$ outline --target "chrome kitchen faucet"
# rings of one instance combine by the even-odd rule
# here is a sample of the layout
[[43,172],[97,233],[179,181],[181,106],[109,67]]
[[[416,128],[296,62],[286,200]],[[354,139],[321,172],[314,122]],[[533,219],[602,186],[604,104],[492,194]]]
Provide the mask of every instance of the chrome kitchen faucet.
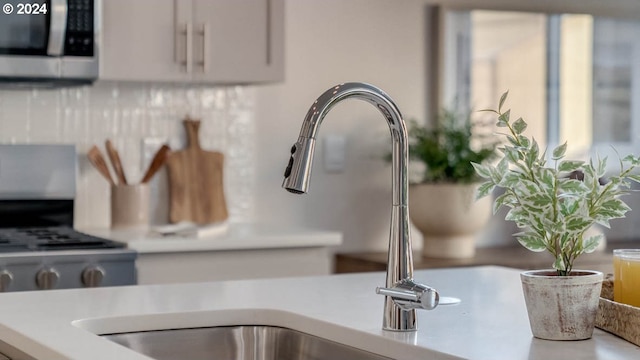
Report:
[[313,103],[304,120],[298,140],[291,149],[291,157],[284,174],[285,178],[282,186],[290,192],[298,194],[306,193],[308,189],[316,138],[322,120],[332,107],[341,101],[351,97],[364,100],[378,108],[386,120],[391,132],[392,144],[392,203],[391,222],[386,280],[386,286],[375,289],[377,293],[385,296],[383,329],[395,331],[413,331],[417,329],[416,309],[432,310],[439,304],[439,296],[437,291],[431,287],[414,282],[413,277],[413,264],[408,211],[408,148],[407,131],[401,113],[391,98],[381,90],[371,85],[363,83],[343,83],[327,90]]

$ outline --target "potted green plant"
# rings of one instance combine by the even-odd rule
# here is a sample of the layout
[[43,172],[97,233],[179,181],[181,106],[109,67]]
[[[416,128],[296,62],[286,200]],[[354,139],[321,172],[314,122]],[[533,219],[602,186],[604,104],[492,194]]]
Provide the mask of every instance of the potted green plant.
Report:
[[[492,193],[494,188],[501,188],[505,192],[494,200],[494,212],[503,207],[510,208],[505,220],[513,221],[522,231],[514,234],[521,245],[534,252],[548,251],[555,259],[550,270],[527,271],[520,274],[533,336],[545,339],[558,340],[576,340],[590,338],[593,331],[603,274],[597,271],[573,270],[574,262],[580,255],[594,251],[601,239],[601,235],[590,236],[585,235],[591,226],[598,223],[608,228],[610,220],[623,217],[630,209],[620,197],[629,191],[631,182],[640,182],[640,176],[632,172],[640,163],[640,158],[630,155],[621,159],[619,171],[614,174],[607,174],[607,158],[585,161],[565,160],[566,143],[554,148],[548,161],[546,151],[541,150],[535,140],[524,135],[527,125],[521,117],[511,122],[509,110],[501,111],[507,96],[504,92],[499,101],[498,110],[487,110],[497,114],[497,126],[505,131],[504,135],[507,141],[500,149],[504,157],[495,165],[474,163],[475,170],[485,181],[479,188],[476,198],[482,198]],[[577,171],[583,173],[583,179],[579,180],[566,175]],[[607,175],[607,181],[599,181]]]
[[481,163],[495,156],[497,143],[486,130],[489,124],[471,120],[469,114],[443,108],[434,127],[430,127],[418,124],[415,120],[409,121],[409,158],[422,164],[424,168],[420,181],[411,184],[409,189],[410,217],[412,222],[423,235],[423,254],[428,257],[451,258],[464,258],[473,257],[475,253],[475,239],[477,232],[483,228],[491,217],[491,199],[478,202],[474,201],[474,195],[481,179],[474,170],[472,162]]

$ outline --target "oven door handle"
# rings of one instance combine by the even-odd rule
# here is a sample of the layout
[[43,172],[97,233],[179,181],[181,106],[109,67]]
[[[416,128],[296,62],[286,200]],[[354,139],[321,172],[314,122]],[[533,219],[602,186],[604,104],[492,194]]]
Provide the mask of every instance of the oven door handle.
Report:
[[63,54],[65,37],[68,7],[67,4],[67,0],[50,0],[50,5],[49,9],[50,13],[50,29],[47,50],[47,54],[51,56],[59,56]]

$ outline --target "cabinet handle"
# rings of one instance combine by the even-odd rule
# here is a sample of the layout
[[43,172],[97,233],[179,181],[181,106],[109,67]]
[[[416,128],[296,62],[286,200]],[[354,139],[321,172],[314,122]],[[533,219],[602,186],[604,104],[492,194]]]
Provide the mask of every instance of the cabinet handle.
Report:
[[185,46],[184,47],[184,57],[180,58],[178,52],[180,48],[179,44],[176,44],[176,57],[180,64],[184,66],[187,73],[192,73],[192,22],[186,22],[179,31],[179,35],[184,37]]
[[198,33],[201,35],[202,42],[201,46],[202,52],[202,58],[200,62],[199,63],[202,67],[202,72],[204,73],[208,72],[208,63],[207,59],[208,49],[209,27],[209,23],[203,23],[201,29],[202,30]]
[[267,0],[266,5],[267,9],[266,10],[266,32],[265,30],[266,37],[266,64],[270,67],[272,60],[271,48],[272,44],[271,42],[272,40],[272,18],[271,14],[272,8],[272,4],[271,0]]

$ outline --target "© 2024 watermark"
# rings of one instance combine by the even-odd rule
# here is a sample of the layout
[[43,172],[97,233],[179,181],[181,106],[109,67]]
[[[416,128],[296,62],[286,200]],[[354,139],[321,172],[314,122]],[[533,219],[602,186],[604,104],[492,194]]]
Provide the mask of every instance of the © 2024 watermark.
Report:
[[46,15],[48,11],[46,2],[40,3],[35,2],[31,3],[24,2],[19,2],[11,3],[7,2],[2,5],[2,13],[6,15]]

